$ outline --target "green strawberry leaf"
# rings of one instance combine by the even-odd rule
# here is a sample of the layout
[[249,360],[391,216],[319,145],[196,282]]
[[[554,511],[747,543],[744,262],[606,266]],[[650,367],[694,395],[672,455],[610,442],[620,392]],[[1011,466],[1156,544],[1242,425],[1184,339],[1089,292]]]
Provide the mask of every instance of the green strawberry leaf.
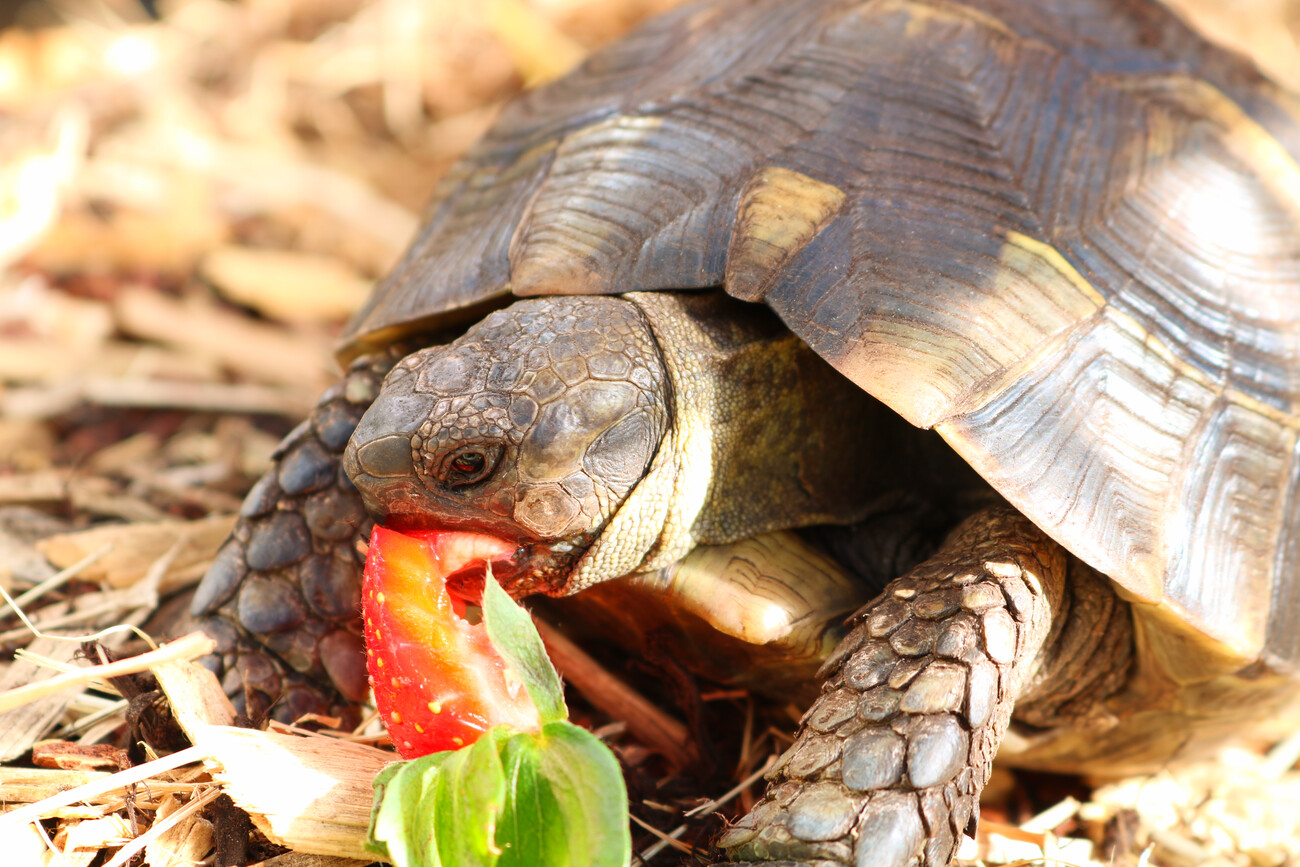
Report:
[[[454,752],[437,768],[438,781],[432,793],[430,817],[439,859],[446,865],[494,867],[500,852],[496,844],[497,825],[507,798],[505,773],[499,749],[511,734],[509,730],[499,726],[491,729],[469,747]],[[427,799],[422,806],[430,806]]]
[[544,722],[540,733],[520,733],[503,726],[492,727],[470,746],[388,766],[375,778],[375,798],[366,847],[403,867],[626,867],[631,857],[627,796],[618,763],[610,749],[589,732],[568,722],[561,685],[528,613],[508,596],[488,573],[483,600],[484,619],[490,642],[524,684]]
[[366,847],[403,867],[624,867],[630,862],[631,841],[627,818],[627,797],[617,760],[606,746],[586,730],[565,721],[549,723],[540,734],[516,733],[496,726],[471,746],[388,766],[375,779],[376,798]]
[[562,813],[549,783],[539,775],[540,761],[538,738],[530,734],[519,734],[507,741],[502,755],[508,790],[507,805],[499,825],[497,839],[502,855],[497,867],[531,867],[538,864],[557,865],[569,863],[565,857],[565,832]]
[[493,647],[522,682],[537,709],[542,725],[568,719],[568,713],[559,676],[546,653],[544,646],[528,612],[511,598],[496,581],[489,566],[486,577],[482,604],[484,625]]
[[425,867],[441,867],[431,827],[426,827],[424,805],[431,799],[441,764],[454,753],[445,751],[428,755],[412,761],[396,762],[386,766],[376,777],[373,784],[375,792],[366,844],[366,848],[386,858],[395,864]]
[[548,782],[563,817],[565,842],[572,859],[553,863],[604,867],[622,867],[630,862],[631,850],[627,794],[618,761],[608,747],[587,730],[566,721],[545,724],[539,737],[539,775]]

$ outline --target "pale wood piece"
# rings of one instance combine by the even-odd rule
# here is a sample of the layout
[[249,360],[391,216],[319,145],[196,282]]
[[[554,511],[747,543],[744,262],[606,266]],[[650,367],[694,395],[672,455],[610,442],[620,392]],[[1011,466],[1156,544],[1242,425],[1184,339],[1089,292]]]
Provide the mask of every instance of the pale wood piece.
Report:
[[[213,829],[210,822],[198,815],[189,815],[172,827],[166,829],[145,846],[145,862],[148,867],[184,867],[202,861],[212,848]],[[168,795],[156,812],[156,822],[163,822],[185,806],[174,796]]]
[[303,252],[243,246],[230,244],[209,251],[200,262],[200,272],[225,296],[241,304],[247,305],[275,319],[293,322],[327,322],[346,318],[365,301],[371,290],[371,281],[364,279],[355,269],[339,258]]
[[179,725],[195,743],[204,725],[233,725],[237,713],[212,672],[202,666],[187,660],[174,660],[155,665],[151,670],[169,701],[173,715]]
[[16,766],[0,766],[0,800],[7,803],[29,803],[42,800],[63,791],[107,778],[112,774],[102,771],[94,771],[28,768]]
[[209,302],[194,300],[183,302],[167,298],[151,289],[122,291],[115,299],[114,311],[121,327],[132,334],[168,345],[183,345],[187,352],[203,357],[210,357],[256,382],[280,384],[300,390],[314,383],[323,388],[331,375],[326,341],[289,335],[279,328],[251,323],[246,317],[224,310]]
[[[60,677],[56,671],[22,660],[15,660],[5,671],[0,680],[0,762],[10,761],[30,749],[31,745],[48,733],[63,713],[72,698],[71,694],[56,695],[60,687],[51,685]],[[71,662],[78,650],[78,643],[37,637],[28,647],[31,652],[63,662]],[[15,693],[30,696],[29,700],[12,703],[4,700]]]
[[[86,771],[0,766],[0,801],[8,804],[31,803],[49,798],[76,787],[98,782],[111,777],[112,773],[105,771]],[[150,780],[148,794],[157,797],[173,794],[184,794],[194,791],[194,783],[156,781]],[[118,795],[113,792],[102,797],[90,799],[102,803],[118,799]],[[142,803],[143,793],[137,791],[137,803]]]
[[122,846],[132,838],[131,828],[124,815],[112,814],[101,818],[81,821],[68,825],[65,836],[65,854],[72,850],[88,850],[92,857],[105,848],[116,848]]
[[0,852],[4,852],[7,863],[18,865],[32,865],[32,867],[46,867],[53,859],[54,855],[49,849],[44,838],[34,825],[27,825],[22,827],[10,828],[0,827]]
[[220,789],[210,786],[200,794],[193,797],[185,804],[172,812],[170,816],[156,816],[152,825],[147,831],[129,840],[103,867],[127,867],[137,855],[142,854],[149,844],[176,825],[196,816],[220,795]]
[[[0,693],[0,712],[20,707],[37,699],[75,685],[83,684],[97,678],[108,678],[145,671],[161,662],[179,658],[197,658],[213,652],[217,643],[203,633],[195,632],[169,643],[154,651],[103,665],[91,666],[31,683],[31,678],[22,678],[23,685]],[[68,642],[52,642],[57,648],[72,647],[75,653],[76,644]],[[71,654],[65,659],[70,662]],[[6,675],[13,675],[12,669]],[[43,672],[49,669],[36,669]]]
[[168,553],[178,542],[183,542],[160,581],[159,592],[164,594],[185,584],[195,573],[195,567],[210,561],[221,544],[233,529],[236,517],[222,515],[191,521],[170,521],[103,526],[73,533],[55,535],[37,542],[36,547],[58,568],[66,568],[110,543],[113,549],[79,574],[81,578],[124,588],[142,579],[158,559]]
[[90,867],[91,863],[100,855],[97,849],[78,848],[74,849],[68,848],[63,851],[61,855],[50,853],[51,858],[49,862],[52,867]]
[[51,469],[28,473],[0,476],[0,505],[21,504],[33,504],[45,502],[59,502],[67,497],[71,472],[65,469]]
[[301,737],[227,726],[235,713],[214,675],[198,664],[177,662],[154,669],[179,723],[205,757],[215,779],[270,840],[299,852],[374,861],[377,857],[364,848],[373,796],[372,780],[383,767],[397,759],[393,753],[324,736]]
[[[90,592],[34,610],[19,601],[20,606],[40,633],[57,636],[87,636],[103,628],[128,624],[139,625],[157,605],[157,594],[148,586],[141,584],[124,589]],[[0,643],[20,642],[31,638],[31,632],[26,623],[12,629],[0,633]],[[123,641],[120,631],[102,637],[104,644],[112,649]],[[74,647],[79,646],[81,639],[75,638],[67,643]],[[39,654],[33,647],[27,647],[29,651]]]
[[0,411],[20,417],[49,418],[71,410],[82,402],[105,406],[146,407],[236,413],[259,413],[304,416],[313,403],[305,390],[247,384],[231,384],[204,382],[184,382],[142,378],[87,377],[83,379],[61,383],[57,387],[43,386],[9,389],[0,399]]
[[238,805],[248,812],[259,829],[272,841],[300,852],[373,860],[375,856],[364,847],[373,797],[372,781],[382,768],[396,759],[393,753],[325,737],[300,737],[222,726],[206,726],[199,732],[198,748],[213,761],[213,776]]
[[9,382],[54,384],[81,376],[88,368],[109,376],[151,376],[161,373],[173,378],[200,380],[217,380],[221,369],[212,359],[193,356],[182,351],[112,339],[100,341],[91,346],[70,344],[38,337],[8,336],[0,345],[0,377]]
[[157,775],[202,760],[203,754],[199,748],[191,747],[178,752],[96,780],[0,815],[0,838],[12,828],[19,827],[49,816],[62,807],[95,799],[106,793],[119,790]]

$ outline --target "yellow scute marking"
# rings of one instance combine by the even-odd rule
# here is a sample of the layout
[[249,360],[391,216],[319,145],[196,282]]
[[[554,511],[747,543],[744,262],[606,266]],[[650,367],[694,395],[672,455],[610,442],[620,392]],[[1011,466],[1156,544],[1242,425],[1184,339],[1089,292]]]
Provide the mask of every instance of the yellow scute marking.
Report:
[[904,39],[913,39],[923,36],[929,23],[935,21],[945,23],[957,21],[976,24],[1005,36],[1022,39],[1017,33],[998,18],[982,11],[964,6],[955,7],[942,3],[915,2],[915,0],[898,0],[881,5],[880,10],[884,11],[896,8],[903,10],[909,15],[909,21],[903,35]]
[[770,275],[793,254],[802,248],[818,234],[841,209],[847,194],[838,187],[786,168],[769,166],[759,170],[743,192],[738,207],[735,235],[727,257],[726,280],[730,294],[750,300],[760,299]]
[[1019,232],[1012,230],[1007,232],[1006,243],[1001,251],[1000,260],[1008,265],[1018,257],[1028,254],[1033,256],[1068,280],[1071,285],[1085,298],[1089,301],[1094,309],[1099,309],[1106,305],[1106,299],[1056,248],[1051,245]]

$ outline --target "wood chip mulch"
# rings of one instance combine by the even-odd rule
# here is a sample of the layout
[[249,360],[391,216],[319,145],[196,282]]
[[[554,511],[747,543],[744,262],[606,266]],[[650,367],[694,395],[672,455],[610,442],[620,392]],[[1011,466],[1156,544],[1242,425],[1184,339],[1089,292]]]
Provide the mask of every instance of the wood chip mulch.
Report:
[[[67,867],[254,863],[268,867],[341,866],[369,861],[362,848],[373,773],[392,757],[374,720],[349,732],[239,728],[216,680],[192,662],[207,646],[197,634],[154,650],[146,639],[175,620],[272,451],[333,378],[332,338],[414,231],[426,192],[514,92],[560,75],[596,47],[676,0],[176,0],[160,3],[155,21],[137,0],[54,0],[0,4],[0,586],[12,600],[0,612],[0,862]],[[1214,761],[1106,784],[999,770],[986,794],[979,838],[962,850],[963,863],[1300,865],[1300,738],[1279,732],[1274,745],[1233,746]],[[638,863],[688,864],[723,824],[757,797],[763,767],[786,747],[799,709],[774,707],[735,690],[698,693],[681,707],[630,660],[598,650],[567,675],[577,716],[607,737],[628,767]],[[1290,0],[1184,0],[1215,33],[1255,50],[1278,78],[1300,83],[1296,4]],[[689,773],[699,748],[686,743],[687,718],[708,724],[710,774]],[[613,671],[628,687],[582,686],[586,673]],[[658,714],[659,736],[619,719]]]

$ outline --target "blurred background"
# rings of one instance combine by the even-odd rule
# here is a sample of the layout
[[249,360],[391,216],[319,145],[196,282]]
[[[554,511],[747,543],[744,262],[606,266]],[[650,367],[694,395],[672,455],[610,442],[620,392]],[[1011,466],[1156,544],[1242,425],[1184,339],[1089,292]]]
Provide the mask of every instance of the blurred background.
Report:
[[[335,333],[410,238],[432,185],[517,91],[562,75],[593,50],[677,0],[300,0],[0,0],[0,586],[20,591],[81,559],[113,532],[124,555],[85,575],[84,591],[133,586],[182,534],[193,543],[167,567],[162,595],[196,581],[271,451],[336,375],[330,351]],[[1006,820],[1030,850],[980,851],[987,858],[1040,857],[1053,828],[1093,839],[1069,859],[1186,864],[1300,864],[1300,780],[1283,774],[1291,762],[1247,752],[1189,782],[1163,778],[1097,792],[999,775],[989,791],[985,828]],[[1210,37],[1249,53],[1276,80],[1300,90],[1300,0],[1175,0],[1173,6]],[[747,727],[737,780],[782,746],[789,720],[768,730]],[[30,639],[11,616],[0,617],[0,679],[22,680],[8,653]],[[23,745],[0,745],[0,761],[26,755]],[[745,719],[746,698],[729,695]],[[1266,767],[1263,779],[1242,769]]]
[[[672,0],[492,0],[475,4],[446,0],[181,0],[161,2],[154,22],[137,0],[78,0],[14,3],[0,5],[0,346],[0,464],[32,470],[45,461],[46,423],[82,405],[161,406],[301,415],[330,376],[329,337],[395,257],[416,226],[421,205],[439,174],[484,130],[502,103],[521,88],[562,74],[590,51]],[[84,459],[89,443],[54,451],[57,462]],[[158,380],[214,386],[153,391],[143,384]]]
[[[81,0],[2,0],[0,9],[0,473],[80,462],[129,430],[95,431],[103,418],[89,408],[214,410],[226,428],[243,429],[238,413],[299,417],[331,376],[330,337],[404,245],[436,177],[484,130],[505,100],[523,88],[558,76],[636,23],[678,0]],[[1275,78],[1300,89],[1300,0],[1175,0],[1175,6],[1213,38],[1248,52]],[[254,438],[245,456],[228,436],[219,443],[236,477],[219,483],[235,493],[270,443]],[[132,460],[165,458],[155,450],[138,449]]]
[[[521,89],[556,77],[642,19],[681,0],[89,0],[8,0],[0,5],[0,336],[0,465],[27,470],[84,459],[101,441],[93,434],[66,442],[81,426],[73,415],[87,405],[300,415],[330,376],[329,337],[395,257],[416,225],[421,205],[439,174],[484,130],[504,101]],[[1300,88],[1300,0],[1176,0],[1175,5],[1212,37],[1249,52],[1277,79]],[[155,380],[206,387],[155,387]],[[242,457],[246,470],[260,458]]]

